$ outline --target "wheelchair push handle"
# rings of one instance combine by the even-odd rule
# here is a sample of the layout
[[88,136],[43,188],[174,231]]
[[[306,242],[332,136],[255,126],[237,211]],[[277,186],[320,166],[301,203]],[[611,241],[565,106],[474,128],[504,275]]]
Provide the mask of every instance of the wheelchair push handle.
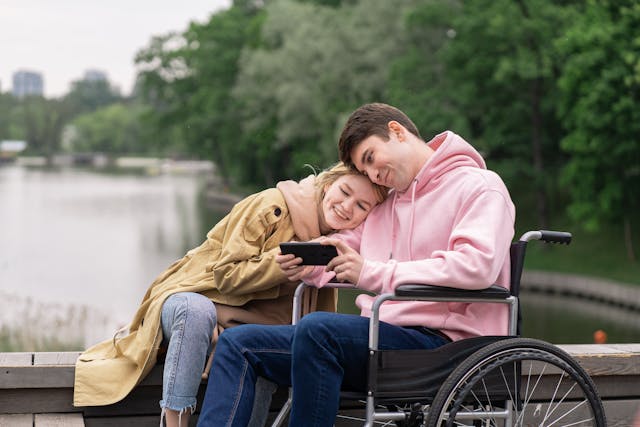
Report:
[[523,234],[520,240],[526,242],[532,240],[541,240],[545,242],[551,243],[570,244],[572,239],[572,234],[568,232],[545,230],[540,230],[536,231],[529,231]]

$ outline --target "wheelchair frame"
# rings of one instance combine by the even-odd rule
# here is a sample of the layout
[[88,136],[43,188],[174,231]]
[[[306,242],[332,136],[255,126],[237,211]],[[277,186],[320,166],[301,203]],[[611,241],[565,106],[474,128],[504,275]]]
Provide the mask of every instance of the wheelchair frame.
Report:
[[[541,230],[525,232],[519,240],[511,244],[511,290],[495,285],[483,290],[468,290],[421,284],[401,285],[392,293],[381,294],[374,301],[369,329],[369,358],[367,390],[364,396],[366,419],[364,425],[370,427],[379,421],[395,421],[400,426],[419,426],[464,425],[461,421],[474,421],[474,425],[497,425],[497,419],[505,426],[520,425],[524,422],[525,406],[529,404],[528,396],[520,396],[522,367],[525,362],[530,370],[537,365],[551,366],[551,370],[560,371],[558,383],[549,405],[554,407],[553,412],[568,401],[570,395],[585,396],[577,407],[588,405],[587,417],[591,417],[581,424],[581,420],[569,425],[591,425],[602,427],[606,425],[603,407],[593,383],[587,373],[567,354],[551,344],[538,340],[520,338],[519,290],[527,243],[531,240],[541,240],[545,242],[570,244],[572,237],[570,233],[554,231]],[[393,402],[393,398],[381,397],[378,371],[384,351],[379,351],[379,318],[381,305],[390,300],[403,301],[456,302],[470,303],[475,302],[507,304],[509,308],[508,335],[497,337],[479,337],[461,340],[433,350],[417,350],[426,355],[449,351],[439,358],[456,357],[458,352],[464,354],[454,367],[443,374],[445,380],[433,397],[416,397],[405,401],[414,403],[411,409],[401,408],[395,411],[376,411],[381,402]],[[490,375],[496,376],[500,371],[504,385],[510,396],[494,400],[504,403],[496,408],[487,387]],[[291,323],[296,324],[301,316],[301,296],[308,285],[303,282],[296,289]],[[272,427],[281,426],[287,416],[291,406],[291,392],[289,398],[274,421]],[[332,283],[328,286],[339,288],[354,288],[352,284]],[[387,351],[393,353],[390,359],[408,350]],[[568,389],[566,378],[576,383]],[[459,352],[461,346],[468,346],[468,351]],[[554,421],[564,418],[565,415],[555,415]],[[509,384],[505,376],[505,370],[510,375]],[[481,384],[484,388],[484,393],[476,388]],[[564,395],[556,399],[559,389]],[[471,397],[474,401],[470,406],[467,402]],[[547,408],[545,418],[550,415]]]

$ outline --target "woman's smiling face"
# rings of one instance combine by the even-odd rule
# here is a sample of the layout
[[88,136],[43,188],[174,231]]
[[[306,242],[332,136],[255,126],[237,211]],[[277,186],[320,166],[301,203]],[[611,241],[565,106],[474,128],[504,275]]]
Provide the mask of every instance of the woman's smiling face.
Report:
[[365,176],[354,174],[348,174],[341,177],[325,188],[325,195],[321,202],[322,206],[321,211],[326,225],[333,230],[350,229],[354,228],[362,223],[372,208],[379,203],[371,182]]

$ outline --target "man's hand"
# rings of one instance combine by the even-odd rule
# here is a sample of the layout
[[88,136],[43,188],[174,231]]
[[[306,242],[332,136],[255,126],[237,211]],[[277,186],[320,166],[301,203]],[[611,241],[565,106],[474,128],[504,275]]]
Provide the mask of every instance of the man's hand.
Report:
[[334,271],[337,280],[341,282],[348,282],[353,284],[357,284],[363,266],[364,260],[360,254],[340,240],[338,239],[327,238],[319,240],[321,244],[334,245],[338,251],[338,256],[333,258],[326,266],[326,271]]
[[301,281],[304,276],[312,271],[313,266],[308,266],[300,265],[303,258],[297,257],[293,254],[283,254],[279,253],[281,254],[276,255],[275,261],[277,262],[284,273],[287,276],[288,280],[294,282]]

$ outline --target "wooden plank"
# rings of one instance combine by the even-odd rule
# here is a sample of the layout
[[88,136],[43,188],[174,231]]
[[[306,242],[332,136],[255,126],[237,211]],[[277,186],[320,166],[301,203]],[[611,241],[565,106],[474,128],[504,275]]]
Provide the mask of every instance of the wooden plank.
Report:
[[619,348],[613,346],[604,344],[572,344],[570,345],[559,345],[557,346],[573,356],[578,355],[582,356],[593,355],[608,355],[629,352]]
[[[154,416],[134,416],[100,417],[95,418],[91,417],[85,417],[84,419],[85,427],[120,427],[124,426],[147,427],[158,427],[160,423],[160,417],[159,414]],[[190,420],[189,427],[195,427],[195,423]]]
[[16,367],[5,367],[0,370],[0,389],[31,388],[37,389],[40,388],[56,388],[73,387],[75,368],[74,366],[58,366],[54,368],[42,366],[21,366]]
[[617,400],[603,401],[608,427],[621,427],[638,426],[638,424],[634,424],[634,421],[638,420],[640,416],[640,399],[633,400]]
[[29,352],[7,352],[3,353],[0,353],[0,367],[25,366],[33,365],[32,364],[33,353]]
[[33,427],[33,414],[11,414],[9,415],[0,415],[0,427]]
[[72,402],[73,391],[71,388],[59,389],[44,389],[10,389],[1,391],[0,406],[0,414],[39,413],[64,413],[79,412],[82,410],[73,407]]
[[595,355],[590,356],[576,355],[573,356],[584,369],[592,376],[614,375],[621,376],[640,375],[640,354],[634,354],[622,353],[624,354],[608,355],[609,356]]
[[40,365],[64,365],[75,366],[76,360],[80,353],[81,352],[38,352],[34,354],[34,359],[33,364],[37,366]]
[[86,427],[83,419],[82,414],[74,413],[69,414],[35,414],[34,427]]
[[640,398],[640,376],[597,376],[592,378],[593,382],[595,383],[598,394],[603,400],[608,399]]

